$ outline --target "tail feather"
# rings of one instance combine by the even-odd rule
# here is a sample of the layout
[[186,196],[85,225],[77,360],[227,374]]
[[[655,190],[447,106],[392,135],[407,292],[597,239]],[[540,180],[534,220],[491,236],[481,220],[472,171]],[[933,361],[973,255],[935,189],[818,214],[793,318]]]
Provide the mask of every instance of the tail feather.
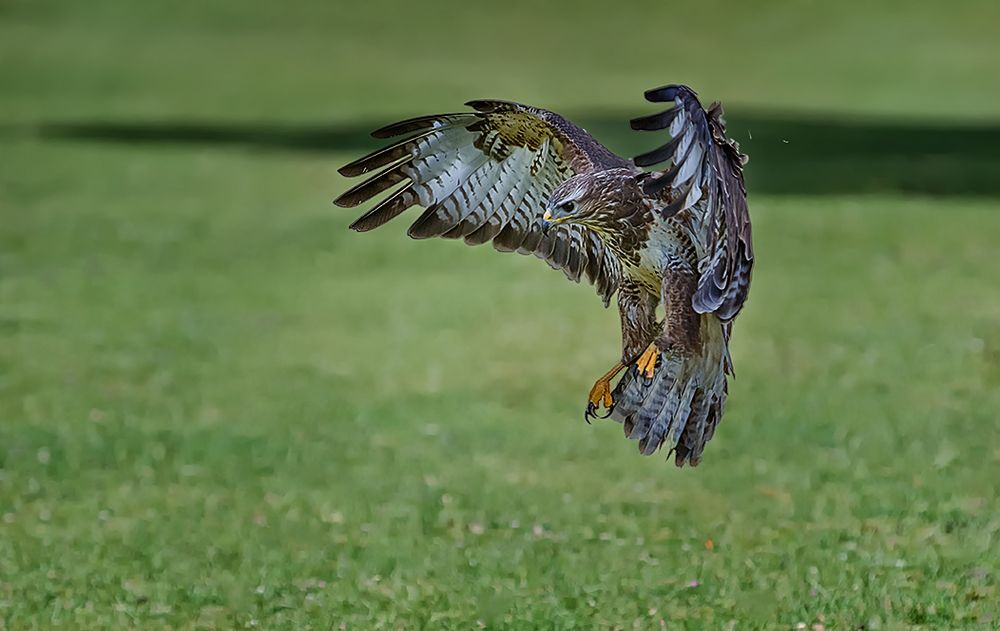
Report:
[[639,451],[644,455],[652,455],[666,443],[674,454],[676,466],[699,464],[706,443],[711,439],[722,416],[727,391],[726,372],[729,365],[727,345],[721,322],[713,315],[702,315],[702,337],[704,343],[699,354],[689,357],[660,351],[653,377],[647,379],[635,365],[631,366],[615,387],[612,397],[616,401],[609,417],[622,423],[627,438],[639,441]]
[[[636,374],[633,380],[631,397],[622,397],[626,401],[644,401],[645,405],[640,406],[635,409],[630,431],[625,432],[628,438],[640,441],[640,449],[644,451],[646,440],[654,430],[654,423],[664,415],[664,409],[671,401],[669,384],[676,381],[676,366],[668,365],[660,365],[651,380],[647,382]],[[632,372],[638,373],[638,368],[633,368]],[[666,386],[662,385],[666,381]]]
[[682,467],[686,460],[693,466],[697,466],[700,462],[705,445],[713,436],[724,406],[725,394],[721,398],[715,397],[708,401],[699,402],[696,407],[693,403],[692,408],[700,410],[701,416],[697,418],[692,417],[687,424],[682,435],[675,448],[675,464]]

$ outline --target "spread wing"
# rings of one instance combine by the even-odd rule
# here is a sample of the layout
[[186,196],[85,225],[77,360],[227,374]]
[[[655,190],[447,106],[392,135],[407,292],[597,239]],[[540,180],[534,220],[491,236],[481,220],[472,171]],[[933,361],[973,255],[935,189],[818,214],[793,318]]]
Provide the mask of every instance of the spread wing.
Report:
[[644,186],[647,194],[658,195],[669,189],[670,202],[660,211],[667,217],[682,210],[692,209],[692,221],[704,248],[704,254],[699,262],[699,282],[691,304],[698,313],[715,313],[725,323],[735,318],[747,298],[754,259],[749,215],[742,170],[746,160],[736,142],[726,138],[722,106],[716,102],[706,112],[690,87],[671,85],[647,91],[644,98],[652,102],[673,102],[673,107],[663,112],[631,120],[631,127],[637,130],[668,130],[672,138],[668,144],[633,159],[637,166],[650,166],[671,160],[670,168],[649,178]]
[[469,101],[475,112],[435,115],[406,120],[374,131],[374,138],[405,137],[339,169],[343,176],[354,177],[381,170],[334,200],[341,207],[356,207],[395,186],[402,185],[350,225],[353,230],[366,231],[379,227],[416,204],[425,209],[407,231],[412,238],[442,237],[462,238],[472,246],[491,241],[497,250],[535,254],[576,282],[584,275],[596,288],[606,305],[617,288],[621,272],[618,259],[589,228],[576,225],[558,225],[544,233],[540,219],[553,188],[574,174],[625,166],[632,167],[632,163],[613,154],[580,128],[551,112],[514,103],[495,101]]

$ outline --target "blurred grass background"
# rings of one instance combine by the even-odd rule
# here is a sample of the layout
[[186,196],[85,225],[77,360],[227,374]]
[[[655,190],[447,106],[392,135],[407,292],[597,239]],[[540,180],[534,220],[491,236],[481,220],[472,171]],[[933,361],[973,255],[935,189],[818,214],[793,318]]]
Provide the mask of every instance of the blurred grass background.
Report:
[[[267,5],[211,0],[197,4],[7,0],[0,13],[0,628],[658,628],[993,628],[997,623],[1000,325],[998,278],[1000,94],[1000,6],[993,2],[640,2],[617,6],[581,3],[297,2]],[[632,154],[656,141],[627,131],[626,118],[648,111],[640,92],[667,82],[685,82],[728,107],[731,133],[751,156],[748,176],[759,260],[750,302],[735,329],[737,375],[725,421],[699,469],[678,471],[658,458],[641,459],[612,423],[586,427],[580,419],[587,388],[618,354],[617,320],[586,287],[575,287],[534,259],[404,238],[405,222],[362,237],[345,230],[353,215],[328,204],[346,185],[334,168],[375,145],[364,132],[401,117],[453,109],[469,98],[500,97],[556,109],[583,123],[615,150]]]

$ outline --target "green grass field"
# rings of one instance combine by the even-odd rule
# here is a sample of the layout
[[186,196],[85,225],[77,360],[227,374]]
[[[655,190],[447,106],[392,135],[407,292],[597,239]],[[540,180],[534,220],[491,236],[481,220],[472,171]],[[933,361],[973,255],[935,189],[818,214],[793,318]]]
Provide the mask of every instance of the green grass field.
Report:
[[[836,130],[817,142],[793,134],[783,163],[784,114],[934,127],[942,140],[956,124],[998,137],[1000,45],[994,40],[997,3],[913,4],[844,2],[804,9],[797,3],[651,3],[631,11],[575,9],[573,26],[539,3],[397,8],[385,0],[348,10],[339,3],[301,2],[253,11],[230,0],[181,7],[165,2],[36,3],[18,0],[0,12],[0,629],[409,629],[413,628],[926,629],[995,629],[1000,622],[1000,531],[998,414],[1000,403],[999,193],[985,144],[957,145],[914,163],[879,136],[822,162]],[[726,418],[698,469],[677,470],[661,457],[642,459],[614,423],[583,424],[586,390],[618,355],[617,313],[535,259],[405,238],[405,222],[364,236],[346,231],[353,214],[329,205],[346,184],[334,169],[363,149],[354,138],[362,127],[490,96],[520,99],[602,121],[643,112],[641,89],[680,79],[729,102],[734,120],[769,120],[770,139],[746,136],[758,262],[750,303],[735,327],[736,372]],[[112,137],[115,124],[265,130],[233,141]],[[295,131],[313,125],[351,130],[351,143],[297,148]],[[541,43],[502,56],[501,43],[523,36]],[[83,125],[92,138],[44,133],[52,126]],[[634,147],[635,137],[600,129],[612,147]],[[732,43],[717,49],[690,53],[704,37]],[[593,44],[603,36],[620,44],[614,53]],[[968,180],[933,183],[942,170]],[[675,38],[660,24],[684,24]],[[935,94],[945,76],[950,97]],[[483,30],[497,34],[482,51]]]

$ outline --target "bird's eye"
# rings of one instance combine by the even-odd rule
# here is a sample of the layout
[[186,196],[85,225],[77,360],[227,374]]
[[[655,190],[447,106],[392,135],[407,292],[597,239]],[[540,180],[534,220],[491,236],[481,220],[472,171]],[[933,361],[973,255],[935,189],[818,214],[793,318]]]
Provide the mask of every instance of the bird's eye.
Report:
[[561,208],[566,212],[573,212],[575,208],[575,204],[572,200],[561,205]]

